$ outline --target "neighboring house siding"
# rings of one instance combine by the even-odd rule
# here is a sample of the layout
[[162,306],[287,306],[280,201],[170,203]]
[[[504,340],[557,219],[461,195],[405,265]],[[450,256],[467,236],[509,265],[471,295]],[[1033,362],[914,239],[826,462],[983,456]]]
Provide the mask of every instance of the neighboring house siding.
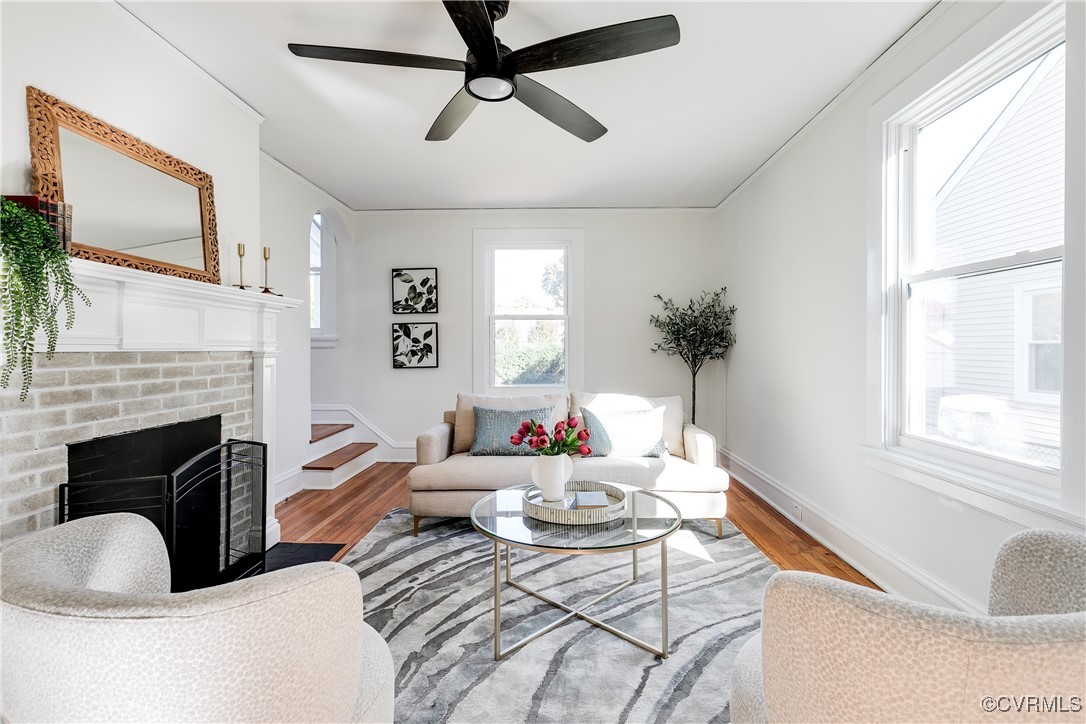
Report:
[[[935,217],[936,253],[941,265],[1009,255],[1030,248],[1041,248],[1063,244],[1064,206],[1063,186],[1064,160],[1064,62],[1061,55],[1035,71],[1042,74],[1022,89],[1029,92],[982,143],[986,145],[956,172],[941,193]],[[1019,290],[1059,284],[1060,264],[1047,265],[960,279],[948,310],[928,318],[928,330],[946,330],[946,347],[928,357],[927,367],[929,383],[928,410],[929,425],[938,419],[939,397],[956,395],[980,395],[1005,403],[1010,418],[1021,420],[1002,432],[1009,435],[1020,434],[1029,446],[1053,447],[1053,462],[1058,462],[1059,432],[1059,396],[1041,399],[1016,393],[1015,364],[1023,342]]]
[[1049,67],[1043,66],[1038,71],[1049,71],[983,152],[955,183],[953,178],[944,191],[936,213],[936,254],[952,264],[960,257],[976,258],[979,249],[984,249],[983,258],[993,258],[1028,248],[1063,244],[1064,206],[1063,184],[1064,166],[1064,63],[1062,57]]

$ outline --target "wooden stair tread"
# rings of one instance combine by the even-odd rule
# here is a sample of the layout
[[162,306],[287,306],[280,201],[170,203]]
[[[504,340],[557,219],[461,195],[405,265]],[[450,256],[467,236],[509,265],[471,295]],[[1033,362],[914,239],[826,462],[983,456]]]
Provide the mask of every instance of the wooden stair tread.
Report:
[[362,455],[377,447],[377,443],[351,443],[322,457],[303,465],[303,470],[333,470]]
[[354,424],[347,423],[343,424],[315,424],[311,425],[311,435],[310,444],[314,443],[329,437],[339,432],[353,428]]

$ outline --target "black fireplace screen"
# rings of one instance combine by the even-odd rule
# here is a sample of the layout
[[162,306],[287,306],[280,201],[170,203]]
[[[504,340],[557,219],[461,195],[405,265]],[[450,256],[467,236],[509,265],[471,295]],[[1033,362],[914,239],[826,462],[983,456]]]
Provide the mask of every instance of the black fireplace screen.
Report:
[[60,522],[110,512],[131,512],[143,515],[155,523],[163,535],[171,561],[172,591],[187,591],[247,577],[265,571],[266,444],[258,442],[231,440],[200,452],[168,474],[116,479],[100,470],[92,476],[70,477],[70,481],[60,486]]
[[188,590],[210,584],[202,582],[214,570],[215,583],[239,579],[263,572],[265,543],[264,511],[266,474],[266,445],[258,442],[231,440],[194,457],[172,474],[172,549],[186,553],[180,566],[174,565],[174,590]]

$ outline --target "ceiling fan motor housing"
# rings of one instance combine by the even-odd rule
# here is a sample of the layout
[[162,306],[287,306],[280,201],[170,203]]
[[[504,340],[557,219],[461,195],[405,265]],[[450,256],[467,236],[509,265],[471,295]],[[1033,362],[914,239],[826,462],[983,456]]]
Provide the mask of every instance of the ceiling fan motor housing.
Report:
[[517,90],[515,64],[510,56],[512,49],[497,41],[498,57],[496,66],[480,63],[469,50],[466,57],[465,88],[470,95],[479,100],[487,102],[500,102],[513,97]]

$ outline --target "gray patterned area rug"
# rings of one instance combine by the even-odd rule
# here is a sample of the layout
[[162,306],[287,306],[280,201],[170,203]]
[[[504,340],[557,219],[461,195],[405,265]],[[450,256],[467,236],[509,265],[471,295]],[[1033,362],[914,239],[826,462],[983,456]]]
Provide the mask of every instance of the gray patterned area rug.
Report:
[[[395,508],[342,560],[359,573],[365,597],[365,618],[390,644],[396,671],[396,720],[410,723],[457,722],[728,722],[732,663],[744,642],[759,629],[763,587],[777,568],[741,533],[725,520],[725,537],[718,541],[711,521],[689,521],[668,541],[670,658],[663,660],[581,620],[570,621],[497,662],[493,661],[493,543],[474,531],[466,519],[425,519],[418,538],[411,537],[411,515]],[[514,579],[572,607],[608,591],[630,576],[630,553],[582,556],[557,555],[514,550]],[[641,550],[639,582],[590,609],[588,613],[651,644],[660,641],[659,546]],[[561,611],[507,586],[502,597],[502,642],[505,647],[563,615]]]

